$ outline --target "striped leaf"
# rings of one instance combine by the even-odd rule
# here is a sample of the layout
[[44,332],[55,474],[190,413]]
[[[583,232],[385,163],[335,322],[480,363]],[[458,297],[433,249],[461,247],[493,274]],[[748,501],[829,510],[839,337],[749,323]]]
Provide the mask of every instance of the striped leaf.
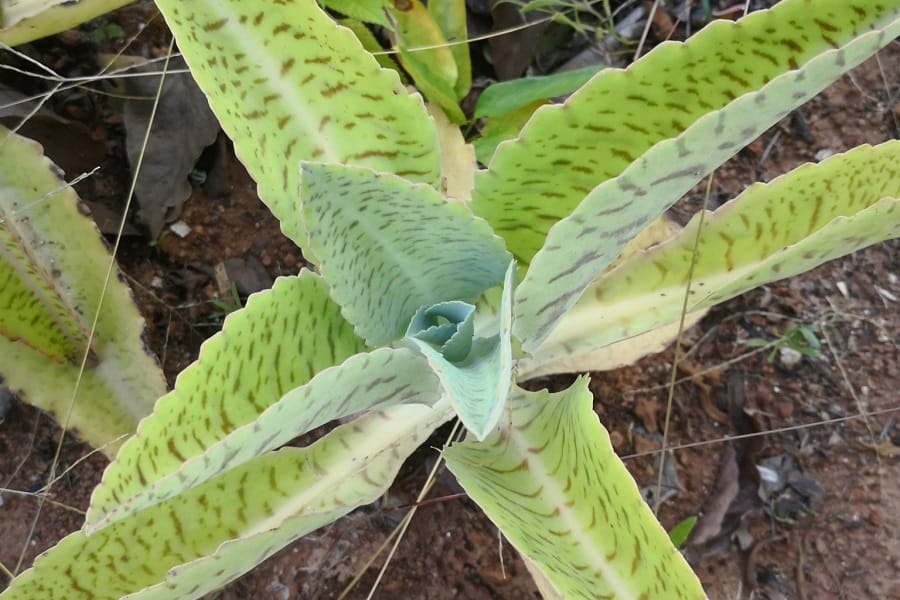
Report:
[[229,137],[234,141],[236,152],[259,186],[259,195],[281,222],[284,233],[302,246],[306,238],[296,207],[299,186],[297,166],[302,159],[366,166],[419,182],[439,185],[440,163],[435,129],[419,96],[406,93],[395,71],[381,69],[351,31],[337,25],[312,0],[288,0],[273,3],[261,0],[197,0],[187,3],[180,0],[157,1],[197,82],[208,95],[212,107]]
[[[583,319],[579,324],[573,308],[564,318],[548,339],[533,355],[522,357],[517,363],[517,371],[521,380],[526,380],[543,375],[555,373],[583,373],[608,370],[635,363],[642,357],[664,350],[678,335],[679,323],[672,323],[632,337],[623,337],[614,342],[599,341],[592,335],[581,335],[594,332],[592,322]],[[610,265],[605,273],[615,268],[625,260],[675,236],[682,228],[664,214],[642,231],[626,245],[619,257]],[[685,328],[692,326],[704,316],[706,311],[700,311],[686,315]]]
[[634,481],[611,447],[608,435],[592,409],[593,397],[587,386],[588,378],[580,378],[566,391],[559,393],[515,391],[509,399],[509,420],[503,420],[499,430],[482,442],[468,440],[445,451],[448,465],[471,498],[477,502],[512,544],[541,570],[564,598],[671,598],[688,599],[705,597],[700,583],[644,501]]
[[359,334],[372,346],[384,345],[402,337],[418,308],[452,300],[472,302],[486,289],[502,282],[510,260],[500,239],[493,235],[488,226],[460,204],[448,202],[431,186],[411,183],[394,175],[376,173],[368,169],[305,162],[302,167],[301,211],[309,236],[308,245],[320,259],[320,270],[331,286],[331,293]]
[[359,412],[397,405],[414,403],[431,407],[440,397],[438,383],[423,359],[409,350],[383,348],[370,353],[357,354],[337,366],[321,371],[305,385],[288,392],[277,402],[270,406],[253,421],[235,429],[205,449],[202,454],[186,459],[172,472],[151,483],[130,498],[121,500],[98,520],[90,521],[87,529],[89,533],[192,488],[228,470],[235,468],[285,444],[293,439],[333,420],[346,418]]
[[[707,28],[716,34],[714,38],[698,35],[702,43],[720,40],[723,45],[731,37],[744,39],[747,44],[736,56],[754,55],[754,60],[747,66],[746,81],[753,82],[753,90],[739,95],[729,84],[721,87],[732,100],[720,109],[709,111],[676,137],[662,141],[636,158],[622,173],[595,188],[568,217],[554,225],[517,292],[515,333],[529,353],[539,346],[592,281],[607,267],[628,241],[697,182],[799,104],[805,102],[846,71],[863,61],[900,34],[900,4],[873,22],[861,23],[859,19],[850,19],[846,13],[857,14],[849,8],[836,12],[831,21],[824,9],[817,18],[798,15],[796,22],[787,17],[804,3],[787,1],[757,18],[751,16],[736,25],[728,24]],[[790,52],[789,66],[798,67],[760,83],[756,78],[767,75],[768,69],[760,66],[771,62],[758,55],[764,47],[775,51],[782,32],[792,48],[798,31],[810,29],[807,38],[815,39],[818,52],[801,62]],[[729,56],[722,46],[688,44],[669,47],[690,67],[692,57]],[[743,81],[734,71],[725,69],[715,85],[720,85],[729,73]],[[690,70],[678,76],[688,80],[695,76]],[[697,97],[705,102],[708,96],[704,87]],[[857,4],[846,1],[845,8]]]
[[[150,412],[157,397],[165,392],[165,380],[154,358],[147,351],[142,340],[144,324],[125,284],[119,280],[116,268],[112,271],[93,338],[88,349],[89,334],[99,307],[112,257],[92,220],[79,212],[80,200],[37,143],[0,128],[0,382],[16,391],[25,400],[51,413],[89,442],[111,456],[119,446],[112,441],[134,433],[138,420]],[[89,358],[76,396],[74,389],[86,351]]]
[[[897,35],[898,3],[871,0],[783,0],[770,10],[757,11],[737,22],[714,21],[685,43],[665,42],[625,70],[605,69],[562,105],[539,109],[516,141],[499,146],[488,170],[478,174],[471,209],[490,223],[519,261],[527,265],[544,243],[548,231],[558,221],[568,216],[588,193],[599,184],[620,175],[659,141],[675,138],[702,117],[724,108],[746,94],[754,93],[750,102],[743,102],[742,109],[752,116],[780,94],[785,101],[773,111],[777,115],[789,110]],[[721,130],[714,116],[708,140],[716,154],[735,152],[748,136],[742,134],[745,127],[755,130],[772,118],[762,116],[751,124],[735,126],[739,121],[723,122]],[[692,174],[700,166],[696,160],[680,156],[680,145],[673,156],[651,158]],[[828,73],[805,70],[805,65],[825,53],[835,65]],[[777,91],[766,85],[790,70],[797,85]],[[629,172],[629,183],[642,188],[654,181],[643,169]],[[685,139],[683,148],[693,156],[706,151]],[[859,37],[863,49],[846,47]],[[622,226],[631,222],[622,215],[617,215]]]
[[261,562],[291,541],[379,497],[395,477],[404,459],[452,414],[444,402],[432,408],[419,404],[397,406],[375,411],[347,425],[340,426],[307,448],[290,447],[266,454],[179,495],[119,521],[87,537],[83,530],[73,533],[35,561],[34,567],[17,577],[0,596],[3,600],[43,600],[54,598],[94,600],[196,598],[215,589]]
[[[766,283],[805,272],[825,262],[900,234],[900,142],[892,141],[875,147],[861,146],[845,154],[836,155],[819,164],[807,164],[766,184],[758,184],[705,218],[692,279],[688,312],[700,311]],[[675,238],[644,253],[635,254],[595,281],[535,354],[521,366],[531,376],[549,371],[594,369],[588,356],[615,342],[677,322],[680,315],[699,222],[698,214]]]
[[123,446],[116,459],[106,470],[101,482],[94,492],[86,521],[89,528],[94,528],[120,505],[144,491],[154,483],[178,471],[184,462],[196,457],[237,429],[250,423],[288,392],[308,382],[316,373],[341,362],[363,350],[364,346],[340,315],[339,307],[330,300],[326,283],[316,275],[305,270],[299,277],[279,278],[272,289],[251,296],[244,309],[230,314],[225,320],[222,331],[203,344],[197,361],[179,375],[174,390],[158,401],[151,416],[141,422],[136,436]]

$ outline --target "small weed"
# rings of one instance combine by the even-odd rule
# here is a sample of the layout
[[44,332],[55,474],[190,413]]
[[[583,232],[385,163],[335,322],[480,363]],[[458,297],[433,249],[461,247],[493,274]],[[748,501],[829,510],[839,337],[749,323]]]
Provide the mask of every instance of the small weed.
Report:
[[210,301],[215,308],[210,314],[210,318],[215,322],[219,323],[223,321],[226,316],[231,313],[242,308],[242,301],[234,282],[230,283],[230,297],[224,298],[217,298]]
[[150,241],[148,245],[154,248],[158,247],[165,237],[170,233],[168,229],[165,229],[154,239]]
[[676,548],[680,548],[687,540],[694,528],[698,520],[697,516],[692,515],[684,519],[674,526],[669,533],[669,537],[671,541]]
[[[768,363],[773,363],[782,348],[789,348],[807,357],[816,358],[820,355],[821,343],[811,326],[792,326],[780,334],[776,331],[775,345],[767,357]],[[744,343],[749,347],[757,348],[770,345],[773,341],[760,338],[750,338]]]
[[612,34],[612,11],[609,0],[602,0],[602,13],[593,7],[595,2],[583,0],[528,0],[510,2],[519,5],[522,13],[527,13],[533,11],[541,11],[552,14],[552,20],[565,25],[578,32],[585,33],[593,31],[594,27],[583,21],[586,17],[588,21],[603,22],[608,23],[608,30]]
[[104,42],[124,39],[125,35],[123,28],[116,24],[111,23],[93,30],[87,33],[87,36],[90,41],[96,44],[100,44]]

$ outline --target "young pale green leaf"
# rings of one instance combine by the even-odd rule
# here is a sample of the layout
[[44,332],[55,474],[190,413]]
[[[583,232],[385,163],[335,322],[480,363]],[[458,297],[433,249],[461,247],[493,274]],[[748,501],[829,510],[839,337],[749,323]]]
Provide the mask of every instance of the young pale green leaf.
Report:
[[564,598],[705,598],[700,583],[644,501],[634,481],[614,452],[607,433],[592,410],[593,396],[587,388],[588,378],[580,378],[566,391],[559,393],[514,391],[507,404],[511,422],[501,421],[500,429],[481,442],[468,440],[445,451],[448,465],[468,493],[523,555],[534,561]]
[[201,455],[228,434],[252,422],[269,407],[290,391],[308,382],[316,373],[341,362],[365,349],[328,295],[328,287],[319,276],[304,270],[299,277],[279,278],[272,289],[250,297],[245,308],[227,315],[222,330],[203,344],[197,361],[179,375],[174,390],[158,401],[151,416],[142,421],[135,436],[124,445],[93,494],[86,520],[88,528],[94,528],[121,504],[141,493],[156,482],[177,471],[188,459]]
[[319,426],[360,412],[394,405],[414,403],[430,406],[435,404],[441,396],[438,382],[423,359],[407,349],[382,348],[372,352],[355,355],[339,365],[319,372],[306,384],[288,392],[277,402],[266,409],[253,421],[235,429],[205,449],[202,454],[189,458],[174,471],[151,483],[131,498],[124,500],[103,514],[100,520],[90,522],[87,529],[89,533],[185,491],[276,448]]
[[[900,234],[900,142],[892,141],[875,147],[863,146],[832,157],[822,163],[805,165],[766,184],[751,185],[741,196],[706,216],[699,242],[687,311],[691,312],[705,309],[763,284],[802,273],[822,263]],[[562,358],[569,350],[577,354],[646,332],[679,320],[699,222],[699,214],[673,240],[633,256],[596,280],[538,350],[528,366],[535,375],[546,371],[543,365]]]
[[[420,312],[412,321],[406,339],[425,356],[441,383],[460,420],[479,440],[483,440],[496,426],[503,412],[512,382],[512,302],[516,271],[515,262],[511,261],[506,273],[499,310],[499,331],[490,338],[474,338],[474,306],[466,305],[467,311],[458,303],[437,305],[430,323],[423,318],[431,312],[430,308]],[[450,323],[439,324],[438,314]],[[469,342],[465,346],[459,342]]]
[[459,124],[465,122],[465,116],[457,103],[457,94],[455,90],[459,77],[456,61],[443,32],[430,11],[418,0],[388,3],[388,11],[394,24],[393,33],[401,62],[427,99],[437,104],[444,110],[452,122]]
[[309,246],[320,259],[320,270],[331,285],[331,293],[359,334],[372,346],[384,345],[402,337],[412,317],[419,308],[450,300],[473,301],[484,290],[502,282],[510,259],[501,242],[482,220],[474,216],[461,204],[448,202],[430,186],[413,184],[394,175],[378,173],[362,168],[303,162],[301,180],[302,217],[309,234]]
[[[587,287],[608,266],[628,241],[697,182],[795,107],[809,99],[842,74],[861,62],[900,34],[900,5],[896,5],[883,29],[863,33],[838,48],[823,52],[797,69],[771,79],[758,90],[740,96],[723,108],[701,117],[676,138],[663,141],[644,153],[619,175],[595,188],[570,216],[553,226],[543,247],[535,257],[517,294],[516,335],[523,340],[523,349],[530,352],[539,346]],[[821,35],[830,40],[832,32],[827,21],[816,22]]]
[[544,101],[573,92],[589,81],[601,68],[595,65],[573,70],[559,72],[551,75],[527,77],[496,83],[486,88],[478,98],[473,118],[491,117],[505,115],[538,101]]
[[[165,392],[164,376],[142,342],[144,324],[126,286],[118,279],[114,268],[104,296],[104,284],[112,258],[94,223],[78,211],[80,200],[37,143],[0,128],[0,381],[18,392],[23,399],[55,415],[90,443],[112,455],[118,446],[109,442],[133,433],[139,419],[149,413],[157,397]],[[74,388],[85,352],[89,353],[87,365],[73,406]],[[87,340],[102,297],[102,308],[89,350]]]
[[412,318],[406,334],[406,338],[412,338],[432,348],[442,358],[451,362],[460,362],[470,355],[474,340],[474,323],[475,305],[460,301],[452,301],[421,308]]
[[15,46],[58,33],[75,27],[87,21],[132,2],[134,0],[82,0],[74,3],[63,0],[0,0],[0,44]]
[[[660,140],[675,138],[704,115],[720,110],[745,94],[762,90],[765,97],[784,93],[789,101],[776,111],[777,115],[816,93],[823,83],[812,77],[803,82],[805,65],[819,55],[830,54],[836,67],[824,80],[829,81],[854,65],[861,57],[858,49],[844,48],[859,37],[870,53],[897,36],[899,4],[880,0],[784,0],[769,10],[757,11],[736,23],[720,21],[711,24],[684,43],[666,42],[625,70],[605,69],[562,105],[539,109],[516,141],[499,146],[488,170],[478,174],[471,209],[490,223],[520,262],[527,265],[544,243],[548,231],[556,222],[570,214],[584,197],[600,183],[619,175]],[[735,152],[747,135],[713,126],[713,145],[725,144],[727,152]],[[769,92],[766,84],[786,72],[798,69],[795,89]],[[690,173],[698,165],[677,153],[674,157],[656,158]],[[614,218],[624,226],[628,220],[610,212],[605,221]],[[759,108],[752,103],[741,110],[754,114]],[[633,181],[637,185],[653,183],[640,177]],[[573,245],[588,247],[587,239]],[[688,144],[691,154],[698,149]]]
[[34,567],[16,578],[0,596],[4,600],[44,600],[51,598],[95,600],[197,598],[245,572],[291,541],[342,516],[354,508],[376,500],[392,482],[404,459],[453,413],[445,401],[432,408],[415,403],[378,410],[337,428],[307,448],[290,447],[266,454],[179,495],[112,524],[88,537],[83,530],[73,533],[35,561]]
[[305,159],[367,166],[419,182],[439,185],[440,161],[434,124],[426,113],[420,96],[407,94],[395,72],[382,69],[350,31],[336,24],[311,0],[289,0],[274,3],[258,0],[197,0],[187,3],[180,0],[157,1],[197,82],[208,95],[212,107],[235,146],[236,151],[259,186],[259,195],[281,222],[284,233],[302,245],[306,236],[296,210],[298,183],[297,164]]

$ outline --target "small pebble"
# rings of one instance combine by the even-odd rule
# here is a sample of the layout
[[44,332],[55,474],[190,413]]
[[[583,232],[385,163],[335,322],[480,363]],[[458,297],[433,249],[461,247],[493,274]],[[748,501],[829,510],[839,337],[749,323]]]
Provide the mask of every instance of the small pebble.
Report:
[[821,149],[815,153],[814,157],[817,162],[820,162],[828,158],[834,154],[833,150],[825,148],[826,149]]
[[844,298],[849,298],[849,290],[845,281],[839,281],[835,284],[838,290]]
[[798,351],[788,347],[783,347],[779,349],[779,359],[781,364],[788,369],[793,369],[801,362],[803,355]]
[[171,224],[169,228],[172,232],[180,238],[184,238],[191,233],[191,228],[188,224],[180,220],[176,222]]

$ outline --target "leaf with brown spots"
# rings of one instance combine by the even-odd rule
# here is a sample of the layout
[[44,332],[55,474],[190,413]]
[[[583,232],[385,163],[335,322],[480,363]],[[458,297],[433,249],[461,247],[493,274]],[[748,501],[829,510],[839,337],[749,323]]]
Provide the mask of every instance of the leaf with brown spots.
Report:
[[407,457],[453,414],[445,401],[431,407],[420,404],[406,404],[374,411],[349,424],[340,426],[306,448],[288,447],[259,457],[168,500],[145,509],[87,536],[84,530],[73,533],[36,560],[33,567],[17,577],[0,596],[4,600],[44,600],[55,598],[70,600],[113,600],[124,597],[136,600],[192,599],[214,590],[248,570],[294,540],[383,495]]
[[[677,336],[679,323],[665,325],[632,337],[623,337],[611,343],[594,337],[594,324],[584,313],[576,311],[580,305],[576,305],[564,318],[545,343],[533,355],[521,358],[517,364],[520,380],[526,380],[551,373],[579,373],[608,370],[635,363],[642,357],[665,349]],[[673,237],[681,228],[667,217],[663,216],[641,232],[626,246],[617,260],[612,263],[607,271],[611,270],[623,261]],[[686,315],[685,327],[690,327],[705,315],[705,309]],[[585,301],[586,295],[580,301]]]
[[509,418],[501,420],[500,429],[482,442],[468,440],[445,451],[448,465],[464,488],[521,553],[534,562],[565,598],[705,598],[701,585],[643,499],[633,479],[613,451],[608,434],[592,409],[593,396],[587,387],[588,378],[580,378],[566,391],[559,393],[514,391],[509,400]]
[[[586,289],[620,252],[624,245],[701,179],[794,108],[812,97],[842,74],[857,65],[900,34],[900,5],[885,9],[878,19],[863,25],[848,6],[866,2],[841,2],[845,10],[835,12],[836,25],[825,19],[827,0],[816,4],[817,12],[811,16],[802,1],[787,0],[769,11],[754,14],[735,24],[713,25],[696,36],[697,43],[669,46],[683,60],[708,60],[727,54],[723,47],[729,39],[752,37],[733,59],[738,64],[753,47],[775,48],[783,36],[813,28],[817,41],[801,60],[789,52],[785,69],[797,62],[799,68],[779,74],[770,73],[769,62],[757,56],[742,72],[755,86],[738,97],[724,74],[734,72],[727,68],[715,82],[734,100],[703,115],[677,136],[661,141],[635,159],[622,173],[594,188],[568,217],[554,224],[517,292],[514,333],[522,340],[525,352],[534,352]],[[704,87],[698,93],[703,102],[714,93]],[[636,67],[618,75],[627,78],[642,72]],[[788,18],[799,8],[806,12],[794,21]],[[655,51],[638,63],[653,64]],[[666,108],[667,119],[678,112],[671,108]],[[545,211],[536,208],[532,213],[538,219]],[[841,42],[837,49],[830,46],[835,39]],[[541,186],[524,185],[530,191]],[[681,71],[678,76],[692,78]]]
[[309,246],[320,259],[320,270],[331,286],[331,294],[342,307],[344,316],[371,346],[388,344],[402,337],[414,314],[421,307],[454,300],[472,302],[486,289],[503,282],[510,259],[500,240],[481,219],[474,216],[461,203],[449,202],[431,186],[413,184],[402,178],[361,168],[330,164],[304,163],[302,167],[301,213],[309,236]]
[[[807,164],[766,184],[758,184],[705,218],[693,272],[688,312],[700,311],[763,284],[805,272],[825,262],[900,234],[900,141],[891,141],[876,147],[862,146],[818,164]],[[675,238],[644,253],[636,254],[596,280],[523,368],[532,373],[592,370],[596,367],[578,356],[679,321],[699,222],[698,214]],[[567,361],[568,368],[559,369],[559,360]]]
[[[0,128],[0,382],[17,392],[23,399],[53,414],[59,421],[110,456],[114,454],[123,438],[133,433],[139,420],[152,410],[153,402],[166,390],[162,371],[143,344],[144,323],[125,285],[118,278],[115,268],[105,289],[111,255],[93,221],[80,212],[80,199],[62,177],[62,172],[45,157],[39,144]],[[75,387],[86,351],[89,357],[76,396]],[[103,297],[102,306],[88,353],[88,338]]]
[[437,187],[440,182],[440,162],[435,128],[419,96],[405,91],[395,71],[381,69],[372,55],[365,51],[351,31],[339,26],[311,0],[286,0],[279,2],[232,0],[198,0],[187,3],[180,0],[160,0],[157,4],[162,11],[193,74],[229,137],[234,141],[236,152],[260,187],[259,195],[281,222],[285,235],[302,245],[306,237],[297,211],[298,165],[302,159],[365,166]]
[[271,290],[252,295],[244,308],[227,316],[222,331],[203,343],[198,360],[179,375],[174,390],[157,401],[152,415],[141,422],[136,435],[124,445],[93,494],[86,521],[89,528],[108,518],[123,503],[145,491],[155,483],[181,469],[187,460],[202,455],[210,447],[241,427],[251,424],[268,408],[290,391],[306,383],[322,370],[340,363],[365,349],[328,295],[328,288],[320,277],[305,270],[299,277],[279,278]]
[[285,444],[295,438],[336,419],[345,419],[362,412],[403,404],[435,405],[441,395],[437,380],[422,357],[410,350],[382,348],[369,353],[356,354],[339,365],[321,371],[306,384],[288,392],[251,422],[235,429],[207,447],[202,453],[186,460],[174,471],[151,483],[130,498],[122,500],[98,520],[91,520],[87,528],[89,533],[199,485],[221,473],[235,468]]
[[[815,94],[821,87],[855,65],[863,49],[844,48],[859,39],[868,54],[897,36],[900,4],[881,0],[784,0],[771,9],[758,11],[737,22],[715,21],[684,43],[665,42],[625,70],[604,69],[562,105],[539,108],[518,139],[499,146],[488,169],[477,175],[471,210],[486,219],[520,262],[527,265],[545,242],[548,231],[558,221],[568,216],[591,190],[603,182],[618,176],[658,142],[674,139],[702,117],[724,108],[744,95],[770,89],[766,84],[793,70],[797,86],[784,92],[766,91],[765,95],[786,94],[784,105],[774,111],[777,116]],[[713,125],[708,141],[717,153],[734,154],[750,136],[741,134],[744,126],[720,131]],[[822,55],[829,55],[836,68],[828,74],[812,70],[805,82],[803,67]],[[692,172],[696,161],[676,156],[653,158]],[[653,181],[632,170],[628,179],[635,185],[645,186]],[[752,115],[764,107],[750,103],[743,108]],[[687,145],[692,155],[702,156],[705,149]],[[589,247],[599,235],[578,245]],[[624,226],[629,220],[610,215]]]

